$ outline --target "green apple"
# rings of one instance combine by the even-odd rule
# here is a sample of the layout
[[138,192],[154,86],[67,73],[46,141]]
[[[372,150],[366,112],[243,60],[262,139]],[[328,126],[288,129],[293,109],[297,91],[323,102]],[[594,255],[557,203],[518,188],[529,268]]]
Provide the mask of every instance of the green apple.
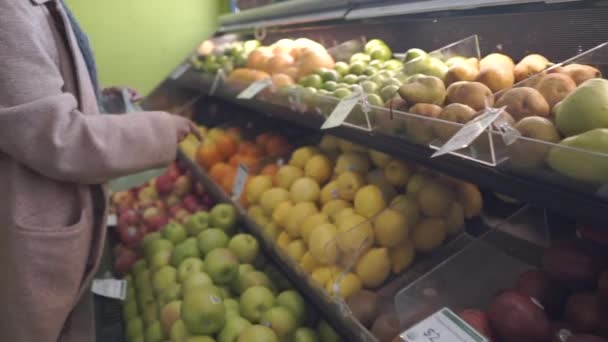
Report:
[[372,60],[379,60],[386,61],[392,58],[392,52],[390,48],[388,46],[384,45],[385,46],[378,46],[372,49],[369,54]]
[[209,213],[205,211],[199,211],[190,216],[187,220],[185,225],[187,232],[190,237],[194,237],[199,235],[203,231],[209,227],[209,223],[210,219]]
[[277,336],[273,330],[265,326],[261,325],[252,325],[244,328],[241,332],[236,342],[253,342],[251,341],[260,342],[280,342]]
[[217,341],[213,338],[209,336],[206,336],[198,335],[196,336],[190,336],[186,338],[185,342],[215,342]]
[[224,304],[226,309],[226,318],[228,319],[232,317],[240,317],[239,307],[239,303],[236,299],[230,298],[224,300]]
[[376,74],[378,71],[378,69],[374,67],[370,66],[367,66],[363,71],[362,75],[368,76],[372,76]]
[[352,91],[346,88],[339,88],[335,90],[332,95],[335,97],[340,99],[345,98],[351,95],[352,95]]
[[132,267],[131,272],[133,277],[136,278],[137,275],[144,270],[146,270],[148,267],[147,263],[145,259],[140,259],[134,263]]
[[293,290],[287,290],[280,293],[277,297],[277,305],[285,308],[291,311],[298,325],[302,325],[307,315],[307,310],[306,303],[304,299],[297,291]]
[[341,62],[336,62],[334,67],[337,72],[342,76],[343,76],[349,73],[350,72],[350,68],[348,64],[344,62],[340,61]]
[[171,250],[162,250],[153,255],[150,261],[150,267],[152,271],[155,271],[159,269],[164,266],[169,265],[170,260],[172,252]]
[[143,248],[144,252],[144,254],[147,254],[149,249],[150,249],[150,245],[152,241],[162,238],[162,236],[160,232],[153,232],[145,235],[142,240],[141,244]]
[[401,60],[394,59],[390,59],[390,60],[384,62],[384,68],[390,70],[397,71],[402,69],[403,67],[403,62],[399,61]]
[[210,228],[200,233],[197,238],[198,247],[202,254],[206,255],[214,249],[226,247],[228,245],[229,239],[228,235],[226,234],[224,230],[217,228]]
[[135,286],[138,290],[149,286],[150,284],[151,278],[151,274],[150,270],[146,269],[140,271],[139,272],[135,277]]
[[264,286],[274,291],[274,287],[269,277],[264,273],[260,271],[250,271],[252,272],[247,272],[241,276],[239,276],[239,288],[241,293],[247,289],[251,287],[258,286]]
[[198,273],[193,273],[187,276],[182,284],[182,297],[188,292],[199,287],[213,285],[213,282],[209,275],[203,272],[196,272]]
[[211,251],[205,258],[205,268],[207,273],[216,285],[228,285],[237,274],[239,265],[238,257],[229,249],[225,248],[219,248]]
[[241,233],[234,236],[229,240],[228,247],[237,257],[240,263],[251,263],[255,260],[258,255],[259,251],[259,244],[256,238],[253,235]]
[[323,88],[324,90],[331,91],[331,92],[335,91],[338,85],[338,83],[334,81],[328,81],[324,83]]
[[190,257],[185,259],[179,264],[178,271],[178,280],[181,284],[185,280],[187,276],[193,273],[197,273],[204,272],[204,262],[200,258],[194,257]]
[[154,289],[156,294],[160,294],[161,293],[172,285],[177,283],[177,269],[171,266],[163,266],[154,273],[152,277],[152,285]]
[[307,327],[301,327],[297,328],[293,335],[293,342],[318,342],[320,341],[319,337],[316,332],[312,329]]
[[360,61],[364,62],[366,64],[371,61],[371,57],[367,54],[363,53],[356,53],[351,56],[350,61],[351,67],[353,63]]
[[154,301],[149,301],[151,302],[147,302],[144,306],[144,308],[142,311],[142,316],[143,320],[146,325],[146,326],[157,320],[158,320],[159,316],[158,307],[157,303]]
[[176,321],[171,328],[169,336],[170,336],[170,341],[173,342],[184,342],[185,340],[189,335],[189,333],[183,321],[184,320],[179,319],[181,320]]
[[230,283],[231,289],[234,293],[238,293],[239,294],[242,292],[240,286],[240,277],[247,273],[251,271],[255,271],[255,269],[252,265],[248,264],[240,264],[238,268],[237,274]]
[[298,325],[292,313],[289,309],[279,306],[268,309],[262,316],[260,323],[265,326],[270,327],[276,334],[281,340],[294,332]]
[[137,303],[139,312],[142,313],[145,308],[147,303],[156,301],[155,300],[154,291],[151,286],[152,285],[148,285],[148,287],[143,288],[138,291],[136,295],[137,299]]
[[200,257],[200,252],[197,245],[197,239],[194,237],[190,237],[185,240],[176,246],[173,251],[171,258],[171,266],[178,267],[181,262],[187,258],[192,257]]
[[387,85],[381,89],[379,93],[382,99],[385,103],[397,96],[398,96],[398,91],[400,87],[401,86],[395,85]]
[[214,206],[210,213],[210,222],[213,227],[220,228],[228,232],[233,230],[235,227],[237,219],[237,215],[236,210],[232,204],[221,203]]
[[340,77],[339,73],[335,70],[326,68],[321,68],[318,72],[324,82],[331,81],[337,81]]
[[232,317],[227,319],[227,321],[225,325],[219,334],[217,338],[217,342],[235,342],[239,336],[242,330],[252,325],[251,323],[245,319],[237,316],[238,317]]
[[228,285],[224,285],[222,286],[217,286],[220,291],[221,294],[223,299],[228,299],[233,297],[231,296],[233,296],[229,286]]
[[275,298],[271,290],[263,286],[255,286],[249,288],[242,293],[240,300],[240,310],[241,316],[253,323],[259,323],[264,312],[275,305]]
[[358,82],[358,78],[357,75],[353,74],[349,74],[345,76],[344,75],[343,81],[348,84],[355,84]]
[[161,325],[159,321],[155,321],[149,324],[148,324],[145,330],[145,341],[148,342],[162,342],[164,338],[164,336]]
[[183,302],[181,308],[181,317],[188,331],[197,334],[213,334],[218,332],[223,328],[225,321],[226,310],[219,290],[213,286],[207,286],[194,289],[185,293]]
[[342,340],[341,339],[334,329],[324,320],[322,320],[319,324],[317,328],[317,331],[321,341],[324,342],[339,342]]
[[368,80],[361,82],[361,86],[366,93],[377,93],[379,89],[379,85],[374,82],[370,80]]
[[382,98],[377,94],[373,93],[368,93],[367,96],[368,103],[373,106],[383,107],[384,106],[384,102]]
[[172,251],[174,248],[174,244],[170,241],[161,237],[150,242],[149,246],[147,250],[145,250],[145,257],[148,263],[150,263],[153,256],[159,252],[165,250]]
[[320,75],[316,74],[311,74],[307,76],[306,76],[301,79],[300,78],[299,84],[305,87],[321,88],[319,87],[321,87],[323,83],[323,79]]
[[185,227],[178,223],[173,221],[164,227],[161,233],[164,238],[170,241],[175,245],[179,244],[187,238],[188,234]]
[[172,301],[162,307],[159,320],[160,322],[165,336],[169,336],[173,324],[181,318],[181,307],[182,301]]
[[409,62],[419,58],[424,58],[429,55],[423,50],[416,48],[412,48],[407,51],[404,60],[404,62]]
[[370,67],[372,67],[376,69],[383,69],[384,67],[384,61],[380,60],[373,60],[368,63],[369,68]]
[[385,46],[387,46],[385,42],[379,39],[373,39],[368,42],[365,45],[364,49],[365,53],[370,54],[372,50],[378,47]]
[[350,64],[350,73],[356,75],[362,75],[367,65],[365,62],[361,61],[357,61]]
[[173,284],[166,289],[158,296],[157,300],[161,308],[170,302],[174,301],[179,300],[182,298],[182,285],[180,284]]
[[126,335],[129,340],[134,339],[139,336],[143,336],[144,332],[144,326],[143,321],[139,316],[127,321],[126,328]]
[[123,305],[123,320],[128,321],[138,316],[139,311],[138,310],[137,301],[134,299],[129,299],[131,300],[126,300]]

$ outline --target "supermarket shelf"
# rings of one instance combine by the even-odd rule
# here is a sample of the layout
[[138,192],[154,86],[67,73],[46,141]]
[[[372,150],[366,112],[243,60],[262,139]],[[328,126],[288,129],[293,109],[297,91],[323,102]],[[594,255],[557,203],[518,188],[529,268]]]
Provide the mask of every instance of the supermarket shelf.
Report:
[[[536,206],[543,207],[565,216],[599,224],[608,224],[608,216],[604,214],[608,209],[608,202],[604,199],[568,187],[556,185],[517,175],[451,155],[431,159],[430,157],[435,151],[428,147],[409,143],[402,139],[380,133],[365,131],[357,128],[346,126],[341,126],[327,131],[327,132],[345,139],[356,142],[400,158],[414,162],[444,173],[473,182],[481,187],[524,201]],[[293,112],[288,108],[260,100],[237,100],[234,96],[219,91],[215,96],[248,109],[255,112],[291,122],[295,124],[318,131],[322,123],[322,117]],[[208,86],[193,71],[189,71],[182,77],[174,82],[173,86],[186,90],[196,91],[202,94],[208,94]]]
[[[239,222],[247,228],[251,234],[257,238],[262,248],[292,283],[295,288],[301,293],[320,311],[325,315],[328,321],[337,331],[345,341],[354,342],[372,342],[376,340],[369,332],[358,323],[354,317],[347,312],[342,311],[344,308],[334,302],[327,300],[321,289],[312,286],[310,282],[305,277],[303,273],[298,273],[294,264],[286,255],[282,253],[269,241],[261,234],[261,229],[246,214],[245,210],[237,206]],[[206,190],[218,201],[231,203],[233,202],[229,195],[218,186],[207,174],[204,170],[180,152],[177,159],[186,166],[192,172],[192,176],[204,186]]]

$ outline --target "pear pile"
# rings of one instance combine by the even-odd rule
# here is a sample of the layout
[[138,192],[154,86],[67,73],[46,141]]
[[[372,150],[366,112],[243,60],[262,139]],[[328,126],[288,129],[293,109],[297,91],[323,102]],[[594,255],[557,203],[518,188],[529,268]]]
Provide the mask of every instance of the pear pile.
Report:
[[317,285],[324,287],[331,295],[347,298],[362,289],[375,289],[385,284],[391,275],[400,274],[411,266],[417,254],[429,253],[440,247],[448,237],[462,232],[466,219],[479,215],[482,207],[482,197],[477,187],[469,183],[432,172],[373,150],[369,150],[351,142],[325,135],[318,146],[304,146],[295,150],[286,165],[281,166],[275,176],[261,175],[251,178],[247,188],[250,203],[248,213],[271,239],[307,273]]

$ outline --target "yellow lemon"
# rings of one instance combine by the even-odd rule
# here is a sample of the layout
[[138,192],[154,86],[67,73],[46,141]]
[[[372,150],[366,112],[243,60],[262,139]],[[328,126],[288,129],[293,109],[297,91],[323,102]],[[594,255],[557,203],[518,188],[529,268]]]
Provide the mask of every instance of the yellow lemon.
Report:
[[320,225],[329,221],[329,219],[327,215],[323,213],[316,213],[306,218],[301,225],[300,234],[304,242],[308,244],[310,236],[313,230]]
[[351,201],[354,199],[357,192],[361,187],[365,185],[365,181],[361,174],[354,172],[348,171],[339,175],[337,179],[338,187],[338,193],[340,198],[347,201]]
[[318,200],[320,192],[320,188],[318,184],[314,179],[307,177],[302,177],[293,182],[290,188],[290,197],[291,201],[295,204],[302,202],[315,202]]
[[312,273],[316,268],[320,266],[319,262],[307,251],[302,257],[300,260],[300,265],[304,271],[308,273]]
[[339,194],[338,185],[337,181],[332,181],[328,183],[321,189],[320,198],[320,202],[323,206],[324,205],[331,201],[339,198]]
[[307,161],[313,156],[319,152],[318,148],[311,146],[304,146],[297,149],[293,152],[288,164],[302,169],[305,167]]
[[300,239],[296,239],[291,242],[287,245],[286,250],[287,254],[296,261],[298,261],[299,262],[307,251],[305,243]]
[[415,256],[415,248],[412,242],[409,239],[395,248],[391,249],[389,252],[392,265],[392,269],[393,273],[398,274],[404,271],[411,266],[414,260]]
[[391,263],[388,248],[372,248],[362,255],[355,267],[355,272],[359,277],[364,287],[369,288],[375,288],[383,284],[390,274],[391,268]]
[[326,214],[328,217],[332,217],[335,214],[341,210],[345,208],[351,207],[351,204],[341,199],[333,199],[324,204],[322,208],[322,212]]
[[337,226],[339,234],[337,238],[337,243],[340,250],[347,254],[355,254],[363,252],[373,245],[374,241],[374,234],[371,223],[364,217],[360,215],[354,214],[343,218]]
[[359,189],[356,193],[354,199],[354,206],[355,210],[358,214],[363,216],[367,218],[370,218],[386,208],[386,203],[382,191],[375,185],[368,185]]
[[319,226],[312,231],[309,241],[309,250],[313,257],[323,264],[330,265],[335,264],[338,252],[336,243],[337,229],[333,224],[325,223]]
[[410,230],[407,222],[401,213],[393,209],[390,208],[383,211],[374,218],[373,223],[376,240],[381,246],[388,247],[395,247],[407,239]]
[[292,202],[288,200],[287,200],[278,204],[273,211],[272,216],[273,221],[279,225],[280,227],[284,227],[286,223],[286,220],[290,210],[293,206]]
[[301,202],[296,204],[290,209],[287,217],[285,221],[286,223],[284,227],[286,232],[293,238],[301,237],[300,230],[304,221],[310,216],[319,212],[316,206],[313,202]]
[[306,163],[304,168],[304,172],[305,176],[314,179],[318,184],[322,184],[329,180],[332,174],[331,162],[326,156],[321,154],[318,154],[311,157]]
[[326,284],[326,289],[331,295],[339,298],[348,299],[352,295],[362,289],[362,282],[356,274],[352,273],[348,273],[344,274],[341,274],[336,277],[331,277]]
[[433,218],[428,218],[421,221],[414,229],[411,239],[417,251],[426,252],[433,251],[441,245],[447,236],[447,227],[445,222],[443,219]]
[[266,214],[271,215],[278,204],[285,201],[289,199],[289,192],[282,188],[275,187],[265,191],[261,194],[259,202],[261,206]]
[[291,237],[285,232],[281,232],[278,236],[276,242],[278,247],[282,249],[286,249],[287,247],[292,241]]

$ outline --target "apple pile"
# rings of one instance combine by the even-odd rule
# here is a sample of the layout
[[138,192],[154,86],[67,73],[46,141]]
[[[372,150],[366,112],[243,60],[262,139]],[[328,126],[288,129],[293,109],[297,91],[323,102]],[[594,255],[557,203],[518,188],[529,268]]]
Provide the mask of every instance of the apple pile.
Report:
[[606,244],[602,245],[587,239],[556,241],[544,251],[541,268],[528,270],[521,274],[512,287],[498,294],[485,312],[477,309],[468,309],[461,312],[461,317],[482,334],[492,341],[512,342],[510,341],[593,342],[608,341],[608,254],[605,249]]
[[166,173],[137,188],[112,194],[111,199],[111,210],[117,215],[117,223],[115,230],[120,243],[115,250],[115,260],[114,269],[120,274],[127,273],[137,257],[137,250],[140,246],[143,239],[147,234],[158,231],[167,225],[180,222],[184,224],[192,214],[210,208],[214,203],[213,199],[205,192],[201,185],[193,181],[192,177],[176,163],[172,163]]
[[429,253],[440,247],[447,238],[462,232],[466,219],[480,215],[483,198],[475,185],[441,175],[347,141],[325,135],[318,146],[303,146],[294,151],[288,163],[280,167],[274,176],[264,174],[251,177],[247,182],[246,194],[249,205],[248,214],[260,226],[264,233],[301,266],[317,284],[325,288],[330,294],[346,299],[363,288],[375,289],[385,284],[390,275],[402,273],[411,266],[416,254]]
[[251,235],[238,232],[236,227],[237,215],[235,208],[229,204],[217,204],[208,212],[201,211],[191,216],[184,225],[174,222],[170,223],[160,231],[150,233],[144,237],[142,244],[143,258],[137,261],[126,278],[128,282],[127,295],[123,308],[123,315],[128,342],[160,342],[168,340],[176,342],[245,342],[254,341],[267,342],[290,341],[306,342],[321,341],[340,341],[338,335],[324,320],[319,322],[303,298],[289,283],[273,265],[267,263],[259,251],[258,241]]

